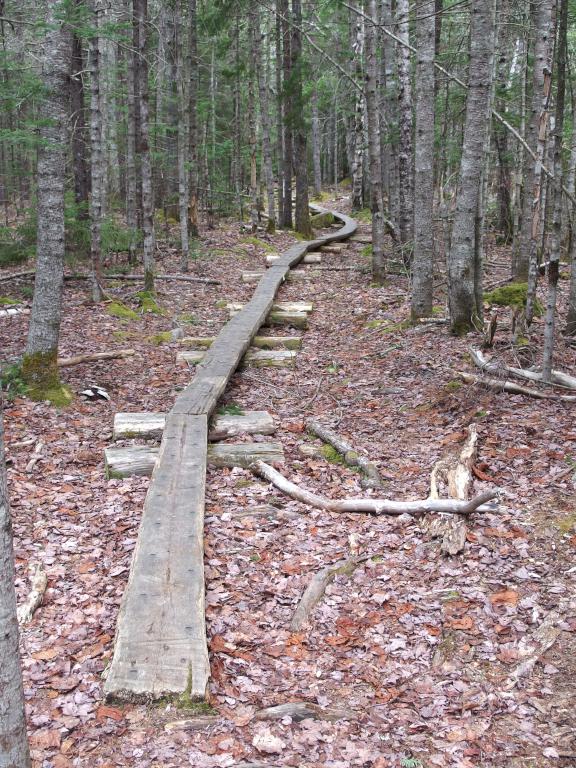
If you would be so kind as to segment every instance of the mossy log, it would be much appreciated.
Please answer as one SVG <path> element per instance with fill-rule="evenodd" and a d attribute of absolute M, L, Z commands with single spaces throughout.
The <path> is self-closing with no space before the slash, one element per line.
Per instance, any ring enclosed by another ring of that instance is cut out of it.
<path fill-rule="evenodd" d="M 246 413 L 238 415 L 227 414 L 217 415 L 209 426 L 209 440 L 214 442 L 237 436 L 241 434 L 253 434 L 270 435 L 275 432 L 275 425 L 272 417 L 267 411 L 247 411 Z M 117 440 L 135 438 L 160 439 L 165 425 L 166 415 L 162 413 L 136 412 L 132 413 L 116 413 L 114 418 L 113 439 Z"/>
<path fill-rule="evenodd" d="M 284 462 L 284 456 L 281 444 L 276 442 L 244 443 L 234 444 L 220 443 L 208 445 L 207 464 L 218 467 L 247 467 L 255 461 L 264 461 L 272 464 Z M 120 478 L 132 476 L 150 476 L 156 464 L 160 450 L 157 446 L 132 446 L 120 447 L 114 446 L 105 449 L 104 454 L 107 478 Z"/>
<path fill-rule="evenodd" d="M 268 316 L 266 322 L 270 326 L 288 326 L 304 330 L 308 328 L 308 314 L 305 312 L 272 311 Z"/>
<path fill-rule="evenodd" d="M 301 259 L 300 263 L 305 264 L 317 264 L 321 263 L 322 259 L 321 254 L 317 252 L 309 252 Z M 269 267 L 277 263 L 280 257 L 271 254 L 266 257 L 266 262 Z"/>
<path fill-rule="evenodd" d="M 286 278 L 288 282 L 307 280 L 311 278 L 318 277 L 319 273 L 315 271 L 303 269 L 295 269 L 289 271 Z M 247 284 L 256 283 L 262 278 L 265 273 L 264 271 L 250 271 L 242 274 L 241 278 L 243 283 Z"/>

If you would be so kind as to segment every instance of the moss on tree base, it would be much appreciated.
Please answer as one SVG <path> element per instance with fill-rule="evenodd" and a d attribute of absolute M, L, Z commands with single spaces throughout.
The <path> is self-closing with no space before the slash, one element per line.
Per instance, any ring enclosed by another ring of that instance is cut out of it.
<path fill-rule="evenodd" d="M 38 352 L 24 355 L 22 366 L 22 378 L 26 385 L 26 396 L 35 401 L 48 401 L 56 407 L 66 407 L 72 402 L 73 396 L 70 390 L 60 382 L 57 360 L 57 350 L 51 350 L 47 352 Z"/>

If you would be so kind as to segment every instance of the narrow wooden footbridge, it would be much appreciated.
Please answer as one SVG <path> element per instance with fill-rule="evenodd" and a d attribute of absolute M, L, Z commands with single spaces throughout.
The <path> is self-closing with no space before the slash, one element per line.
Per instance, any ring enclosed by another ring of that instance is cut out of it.
<path fill-rule="evenodd" d="M 306 307 L 273 305 L 277 291 L 293 267 L 316 251 L 353 236 L 358 226 L 353 219 L 334 211 L 333 216 L 343 224 L 341 228 L 314 240 L 297 243 L 271 262 L 263 276 L 246 274 L 246 281 L 259 280 L 252 299 L 244 306 L 230 305 L 231 318 L 216 338 L 205 341 L 206 350 L 191 360 L 200 363 L 193 380 L 179 396 L 168 414 L 117 414 L 114 431 L 118 437 L 162 435 L 159 449 L 139 446 L 107 449 L 106 457 L 109 472 L 116 475 L 153 473 L 145 503 L 129 578 L 119 615 L 113 659 L 104 686 L 106 697 L 133 701 L 146 701 L 184 694 L 192 700 L 204 700 L 210 673 L 205 621 L 204 547 L 203 542 L 206 468 L 208 462 L 224 465 L 242 464 L 242 451 L 251 444 L 209 446 L 209 438 L 218 430 L 229 436 L 236 430 L 266 433 L 267 413 L 250 414 L 249 424 L 240 425 L 232 418 L 209 421 L 232 375 L 257 337 L 260 327 L 270 322 L 285 322 L 296 327 L 305 327 Z M 281 446 L 273 443 L 254 443 L 272 459 L 281 452 Z M 276 359 L 295 354 L 287 348 Z M 252 360 L 258 360 L 258 351 L 252 351 Z"/>

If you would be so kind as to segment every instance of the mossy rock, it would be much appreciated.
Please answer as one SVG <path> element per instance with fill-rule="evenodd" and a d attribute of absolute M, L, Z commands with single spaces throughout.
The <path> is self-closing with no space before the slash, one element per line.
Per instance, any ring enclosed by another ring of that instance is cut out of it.
<path fill-rule="evenodd" d="M 331 226 L 335 222 L 334 215 L 328 211 L 324 213 L 320 213 L 312 216 L 311 221 L 312 226 L 316 229 L 326 228 Z"/>
<path fill-rule="evenodd" d="M 23 303 L 18 299 L 9 297 L 0 296 L 0 305 L 5 305 L 9 306 Z"/>
<path fill-rule="evenodd" d="M 505 306 L 520 309 L 526 306 L 528 286 L 528 283 L 518 282 L 498 287 L 492 291 L 484 295 L 484 301 L 490 305 Z M 536 299 L 534 305 L 534 315 L 538 317 L 542 316 L 543 312 L 543 305 Z"/>
<path fill-rule="evenodd" d="M 107 314 L 118 319 L 127 321 L 130 320 L 138 320 L 138 314 L 133 310 L 122 303 L 117 301 L 114 301 L 106 307 Z"/>

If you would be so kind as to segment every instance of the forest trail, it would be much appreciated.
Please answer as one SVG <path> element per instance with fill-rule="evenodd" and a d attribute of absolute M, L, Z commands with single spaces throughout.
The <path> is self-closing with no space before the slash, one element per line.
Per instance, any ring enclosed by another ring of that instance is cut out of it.
<path fill-rule="evenodd" d="M 478 471 L 504 490 L 500 514 L 472 518 L 464 555 L 446 559 L 416 519 L 327 514 L 291 501 L 242 468 L 207 468 L 205 546 L 207 625 L 212 675 L 209 710 L 104 705 L 101 673 L 111 660 L 112 640 L 148 482 L 145 477 L 105 480 L 101 459 L 116 411 L 167 411 L 190 377 L 187 367 L 176 363 L 177 341 L 154 346 L 149 340 L 167 328 L 168 317 L 149 314 L 131 322 L 110 318 L 100 306 L 86 310 L 83 292 L 74 286 L 67 287 L 63 355 L 78 354 L 90 341 L 78 329 L 93 334 L 92 348 L 104 330 L 120 346 L 135 346 L 136 357 L 66 370 L 67 382 L 77 391 L 94 379 L 112 394 L 113 403 L 81 403 L 59 413 L 45 405 L 17 399 L 7 412 L 20 596 L 27 594 L 24 563 L 42 561 L 50 579 L 45 601 L 24 633 L 26 682 L 33 725 L 32 751 L 63 765 L 113 765 L 131 762 L 216 768 L 256 762 L 268 766 L 388 766 L 413 757 L 426 766 L 498 766 L 571 765 L 573 722 L 574 611 L 570 604 L 576 570 L 576 546 L 571 530 L 574 498 L 572 409 L 552 403 L 499 395 L 455 382 L 450 369 L 474 366 L 465 362 L 468 340 L 451 339 L 445 326 L 407 327 L 408 279 L 392 274 L 385 288 L 368 287 L 365 243 L 352 242 L 343 254 L 331 254 L 313 280 L 284 283 L 277 299 L 313 302 L 314 308 L 294 368 L 238 369 L 222 399 L 228 410 L 265 410 L 275 417 L 290 479 L 332 498 L 361 495 L 360 475 L 337 461 L 304 431 L 309 417 L 322 419 L 378 465 L 389 498 L 425 498 L 431 470 L 438 459 L 463 439 L 466 425 L 477 422 L 480 441 Z M 264 268 L 266 252 L 286 249 L 285 234 L 260 249 L 225 229 L 211 236 L 212 258 L 194 266 L 199 276 L 223 275 L 223 287 L 170 284 L 158 294 L 159 304 L 170 317 L 196 315 L 189 335 L 215 336 L 228 313 L 215 305 L 222 296 L 245 304 L 254 289 L 239 279 L 247 269 Z M 314 574 L 346 557 L 353 541 L 363 555 L 375 554 L 350 575 L 337 576 L 301 633 L 288 631 L 293 611 Z M 505 683 L 519 662 L 522 649 L 554 609 L 561 613 L 560 634 L 532 671 L 510 690 Z M 263 709 L 296 701 L 319 707 L 313 719 L 269 720 Z M 2 325 L 6 345 L 17 352 L 19 318 Z M 33 435 L 42 433 L 45 446 L 33 468 L 25 472 L 36 447 Z M 133 288 L 119 284 L 113 293 L 129 303 Z M 163 268 L 174 268 L 167 252 Z"/>

